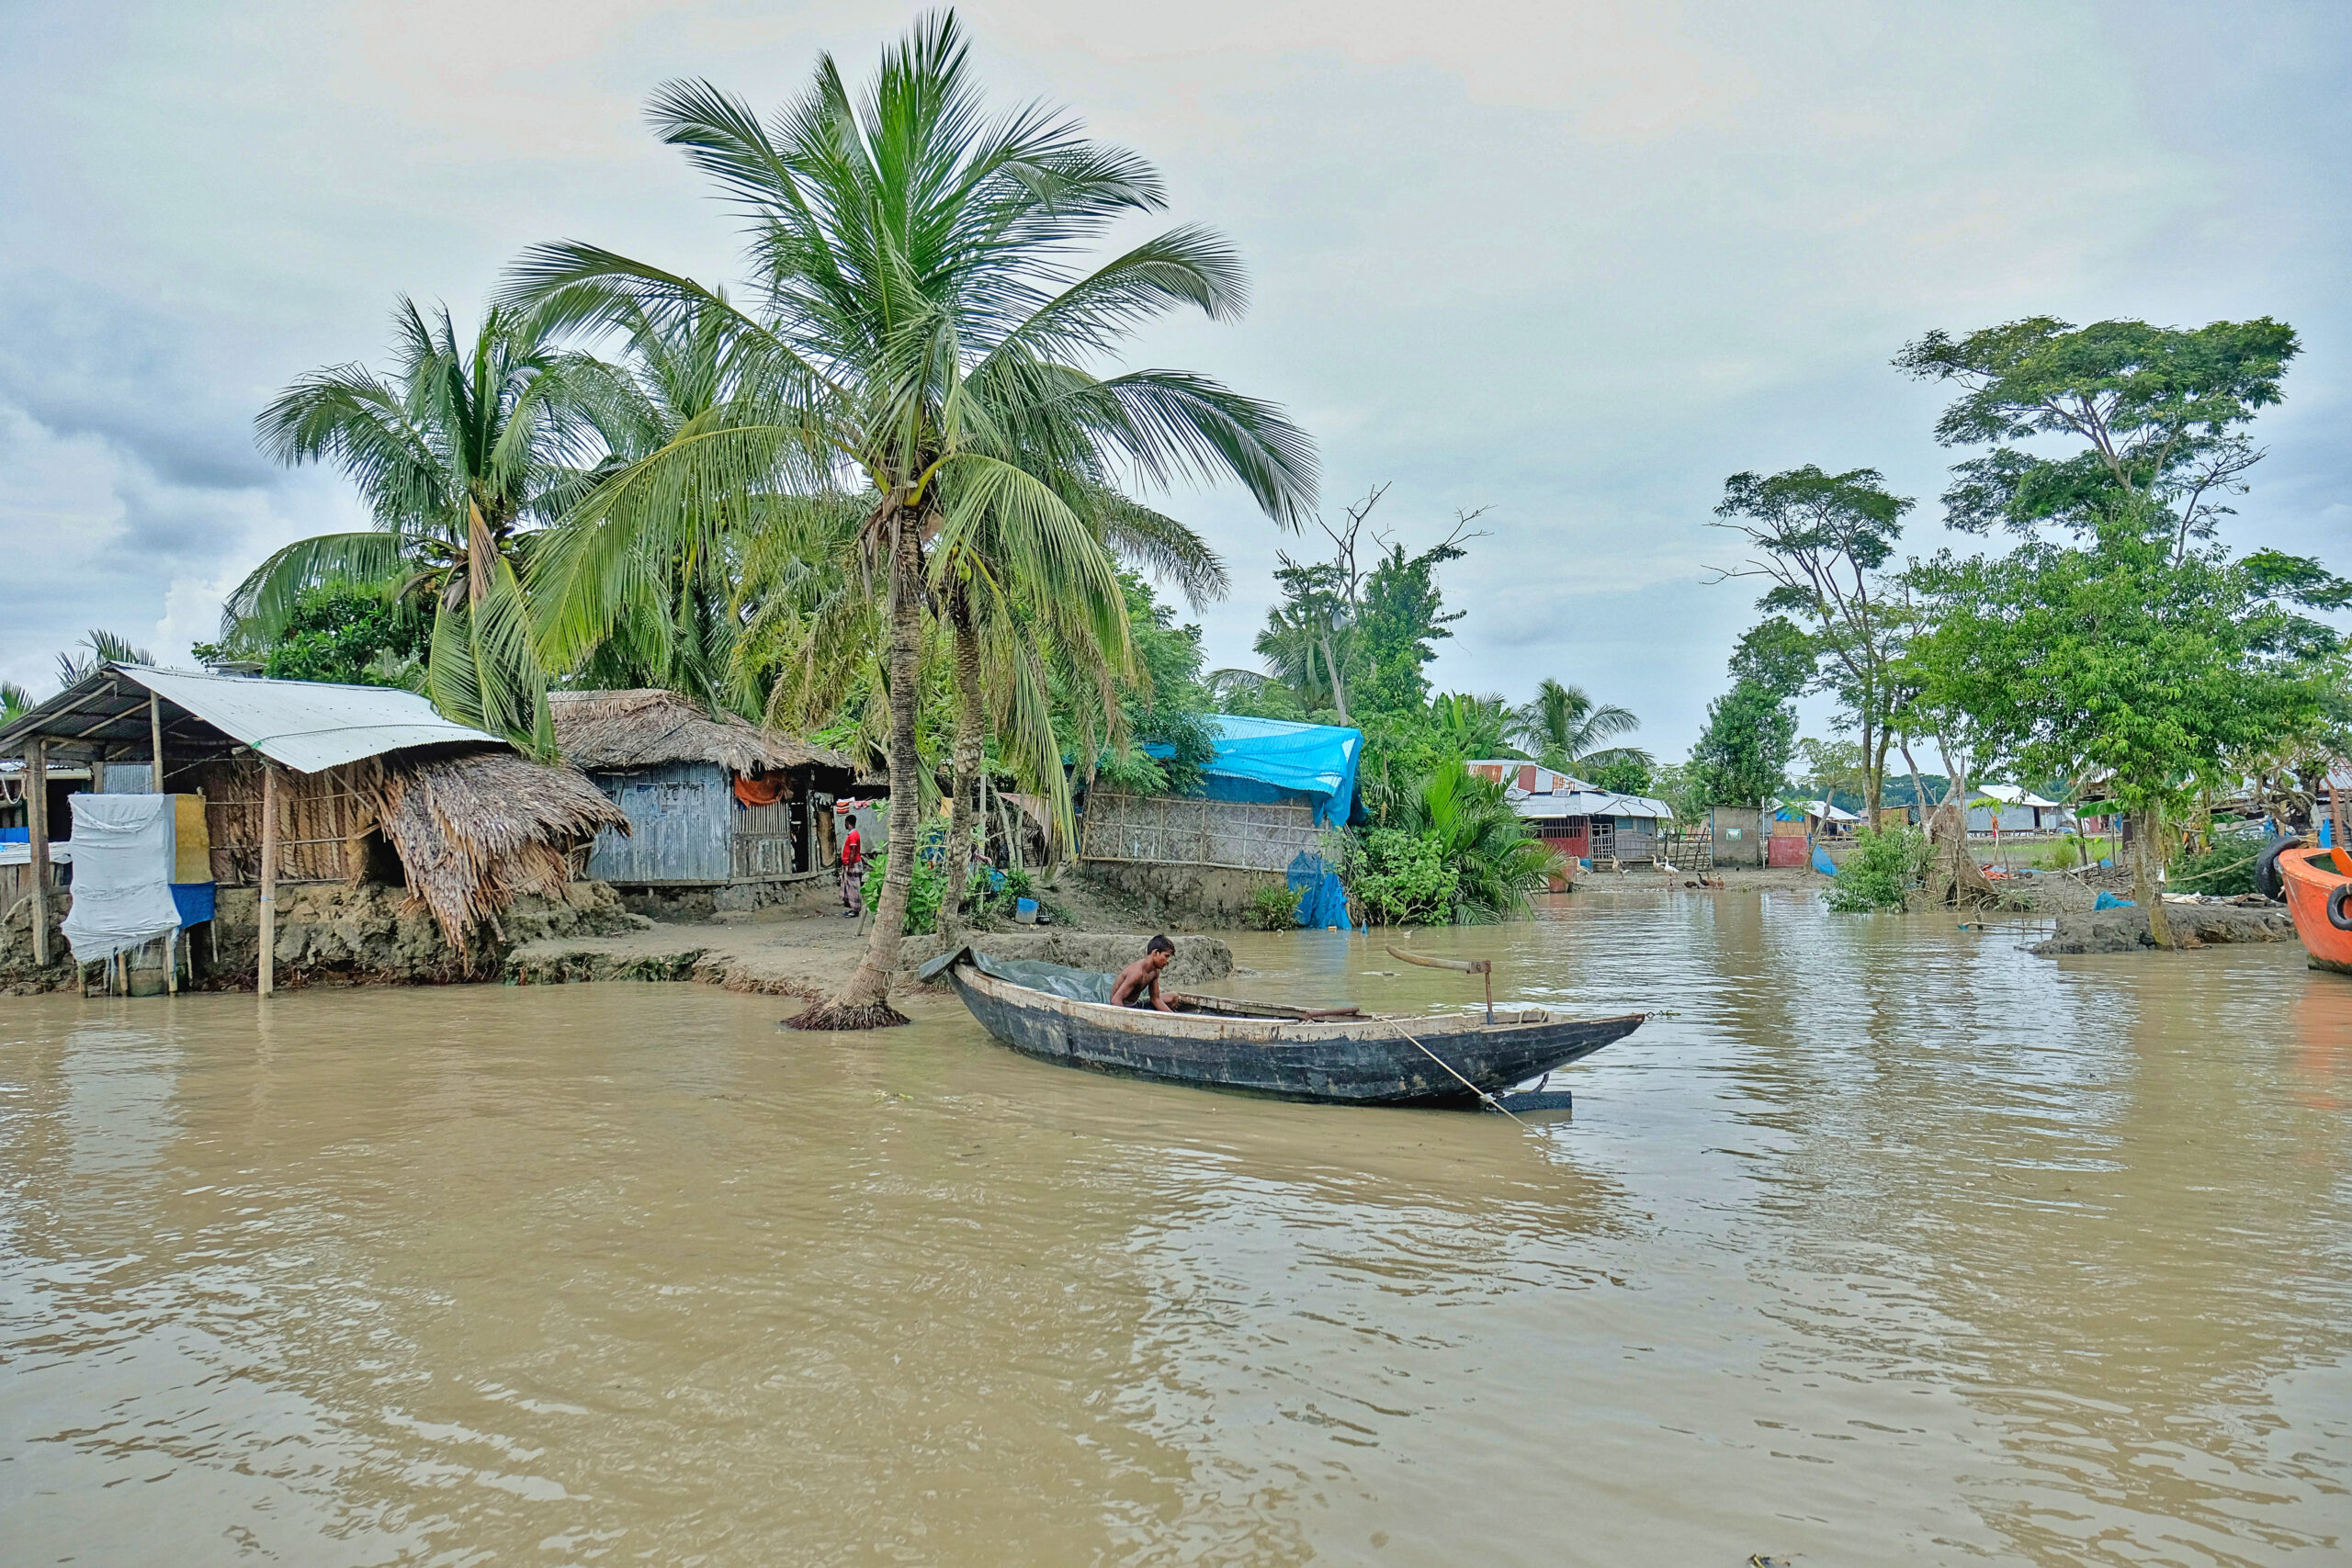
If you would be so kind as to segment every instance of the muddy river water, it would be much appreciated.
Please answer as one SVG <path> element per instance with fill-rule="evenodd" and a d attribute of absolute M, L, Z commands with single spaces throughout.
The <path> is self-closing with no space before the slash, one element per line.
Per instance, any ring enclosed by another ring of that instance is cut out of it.
<path fill-rule="evenodd" d="M 1498 959 L 1498 999 L 1671 1014 L 1566 1074 L 1575 1112 L 1523 1130 L 1494 1115 L 1299 1107 L 1104 1078 L 1026 1061 L 989 1043 L 951 1001 L 887 1035 L 807 1038 L 776 1032 L 777 1001 L 683 984 L 387 990 L 126 1001 L 0 1000 L 0 1559 L 29 1563 L 1287 1564 L 1739 1564 L 1753 1551 L 1814 1563 L 2258 1564 L 2352 1561 L 2352 985 L 2278 947 L 2050 962 L 2019 952 L 2030 926 L 1959 932 L 1948 918 L 1831 918 L 1800 893 L 1600 893 L 1558 901 L 1532 924 L 1417 937 L 1419 947 Z M 1243 991 L 1400 1007 L 1467 997 L 1461 976 L 1405 968 L 1360 938 L 1238 937 Z"/>

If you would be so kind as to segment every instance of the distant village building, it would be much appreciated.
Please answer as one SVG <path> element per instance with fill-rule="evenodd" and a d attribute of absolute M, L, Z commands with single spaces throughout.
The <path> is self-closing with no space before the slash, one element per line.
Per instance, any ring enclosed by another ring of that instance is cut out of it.
<path fill-rule="evenodd" d="M 2064 807 L 2016 784 L 1990 784 L 1978 786 L 1968 798 L 1968 830 L 1973 834 L 2044 834 L 2073 830 L 2075 825 L 2074 813 Z"/>
<path fill-rule="evenodd" d="M 618 807 L 627 828 L 598 835 L 588 858 L 588 874 L 624 889 L 739 890 L 735 902 L 767 903 L 795 882 L 826 878 L 839 850 L 832 806 L 854 784 L 855 768 L 849 757 L 723 713 L 712 715 L 684 696 L 662 689 L 550 693 L 549 705 L 560 752 Z"/>
<path fill-rule="evenodd" d="M 1661 834 L 1674 819 L 1673 808 L 1664 800 L 1616 793 L 1533 762 L 1509 759 L 1480 759 L 1464 764 L 1473 774 L 1504 784 L 1506 801 L 1545 844 L 1569 859 L 1613 869 L 1623 864 L 1656 864 L 1662 852 Z"/>

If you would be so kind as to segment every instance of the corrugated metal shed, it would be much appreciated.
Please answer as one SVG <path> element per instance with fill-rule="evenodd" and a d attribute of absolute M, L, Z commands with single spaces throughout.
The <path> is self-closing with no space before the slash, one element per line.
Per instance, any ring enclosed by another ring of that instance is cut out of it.
<path fill-rule="evenodd" d="M 401 749 L 453 743 L 505 747 L 500 738 L 444 719 L 422 695 L 398 689 L 243 677 L 108 662 L 63 693 L 28 710 L 0 731 L 0 751 L 17 751 L 34 736 L 48 736 L 52 757 L 88 757 L 126 747 L 143 755 L 150 748 L 149 693 L 180 711 L 167 716 L 166 751 L 218 754 L 224 750 L 216 737 L 189 732 L 188 717 L 297 773 L 310 773 Z"/>

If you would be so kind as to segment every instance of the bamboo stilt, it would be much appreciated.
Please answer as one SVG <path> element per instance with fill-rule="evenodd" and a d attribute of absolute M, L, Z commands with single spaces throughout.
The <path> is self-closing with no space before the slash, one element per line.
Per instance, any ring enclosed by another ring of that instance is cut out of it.
<path fill-rule="evenodd" d="M 263 840 L 259 886 L 259 950 L 258 995 L 266 999 L 274 991 L 275 890 L 278 854 L 277 789 L 276 766 L 264 761 Z"/>
<path fill-rule="evenodd" d="M 29 868 L 31 881 L 33 950 L 37 966 L 46 968 L 50 961 L 47 919 L 50 870 L 46 741 L 34 740 L 28 755 L 27 799 L 30 845 Z"/>

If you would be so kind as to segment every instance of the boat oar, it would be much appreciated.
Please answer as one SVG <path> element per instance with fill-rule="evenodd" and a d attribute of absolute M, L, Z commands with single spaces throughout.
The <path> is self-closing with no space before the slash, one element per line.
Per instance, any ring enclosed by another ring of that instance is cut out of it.
<path fill-rule="evenodd" d="M 1424 957 L 1387 945 L 1386 950 L 1392 956 L 1413 964 L 1479 975 L 1485 977 L 1486 996 L 1486 1023 L 1490 1026 L 1494 1023 L 1492 1010 L 1491 960 L 1482 959 L 1464 961 Z"/>

